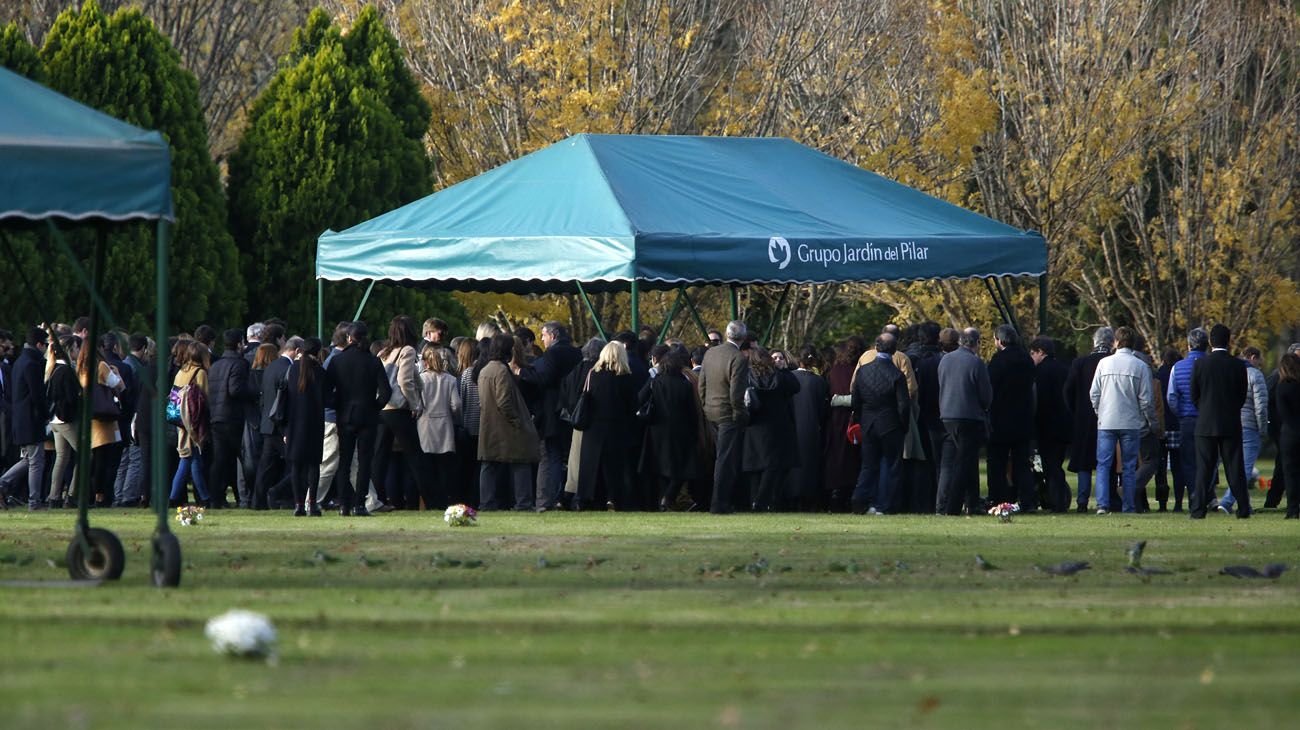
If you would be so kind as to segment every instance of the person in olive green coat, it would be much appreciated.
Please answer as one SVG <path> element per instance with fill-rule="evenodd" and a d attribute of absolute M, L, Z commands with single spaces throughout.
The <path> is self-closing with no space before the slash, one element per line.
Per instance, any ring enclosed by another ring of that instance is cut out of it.
<path fill-rule="evenodd" d="M 507 508 L 498 497 L 501 482 L 508 474 L 514 490 L 514 510 L 531 511 L 534 505 L 532 466 L 540 461 L 541 451 L 539 437 L 523 396 L 508 365 L 514 352 L 514 338 L 509 335 L 496 335 L 491 340 L 489 360 L 476 375 L 480 405 L 480 431 L 478 445 L 478 458 L 480 462 L 480 509 L 487 510 Z"/>

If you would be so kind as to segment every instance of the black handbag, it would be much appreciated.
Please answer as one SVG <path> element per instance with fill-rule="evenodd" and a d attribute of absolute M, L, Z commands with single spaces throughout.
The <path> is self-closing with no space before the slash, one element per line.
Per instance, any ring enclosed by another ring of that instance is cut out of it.
<path fill-rule="evenodd" d="M 589 370 L 582 392 L 579 395 L 571 411 L 569 420 L 574 429 L 578 431 L 583 431 L 590 427 L 591 423 L 591 414 L 589 402 L 589 389 L 591 373 Z"/>
<path fill-rule="evenodd" d="M 643 423 L 649 423 L 653 422 L 655 415 L 653 388 L 652 384 L 650 396 L 641 404 L 636 412 L 636 418 Z"/>
<path fill-rule="evenodd" d="M 92 392 L 92 414 L 94 419 L 107 420 L 117 420 L 121 415 L 121 407 L 111 390 L 108 386 L 96 383 Z"/>

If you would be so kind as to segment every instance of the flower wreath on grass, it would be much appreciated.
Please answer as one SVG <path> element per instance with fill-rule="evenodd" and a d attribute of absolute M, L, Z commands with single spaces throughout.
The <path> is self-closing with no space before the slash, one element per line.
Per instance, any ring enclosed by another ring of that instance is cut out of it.
<path fill-rule="evenodd" d="M 988 514 L 997 516 L 1001 522 L 1011 522 L 1013 514 L 1020 511 L 1019 504 L 1013 503 L 1003 502 L 992 507 L 988 510 Z"/>
<path fill-rule="evenodd" d="M 204 516 L 204 508 L 199 506 L 192 505 L 178 506 L 176 519 L 181 525 L 188 526 L 201 522 Z"/>
<path fill-rule="evenodd" d="M 477 511 L 465 504 L 455 504 L 447 508 L 444 515 L 444 519 L 450 526 L 457 527 L 461 527 L 476 526 L 476 521 Z"/>

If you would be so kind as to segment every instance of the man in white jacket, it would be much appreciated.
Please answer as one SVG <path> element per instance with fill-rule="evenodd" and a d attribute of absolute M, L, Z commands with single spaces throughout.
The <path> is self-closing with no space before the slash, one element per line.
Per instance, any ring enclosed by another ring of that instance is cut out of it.
<path fill-rule="evenodd" d="M 1108 514 L 1110 510 L 1110 481 L 1112 477 L 1116 447 L 1118 443 L 1122 461 L 1122 508 L 1125 513 L 1136 513 L 1136 471 L 1142 433 L 1154 427 L 1156 417 L 1150 371 L 1147 365 L 1135 356 L 1132 348 L 1137 334 L 1130 327 L 1119 327 L 1115 333 L 1116 353 L 1099 361 L 1090 392 L 1091 403 L 1098 416 L 1097 485 L 1098 515 Z"/>

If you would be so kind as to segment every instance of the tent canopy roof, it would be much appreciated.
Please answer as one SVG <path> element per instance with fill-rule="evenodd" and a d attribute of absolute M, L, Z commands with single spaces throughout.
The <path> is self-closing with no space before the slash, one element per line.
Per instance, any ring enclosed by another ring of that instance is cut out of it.
<path fill-rule="evenodd" d="M 341 232 L 326 231 L 318 240 L 317 275 L 326 280 L 393 280 L 452 289 L 508 291 L 567 291 L 577 279 L 593 289 L 620 289 L 634 278 L 656 288 L 688 284 L 895 281 L 1006 275 L 1040 275 L 1046 268 L 1044 239 L 951 204 L 786 139 L 580 134 Z"/>
<path fill-rule="evenodd" d="M 72 219 L 107 219 L 112 220 L 173 218 L 168 144 L 158 132 L 139 129 L 70 99 L 1 67 L 0 70 L 0 154 L 0 218 L 43 219 L 53 217 Z"/>

